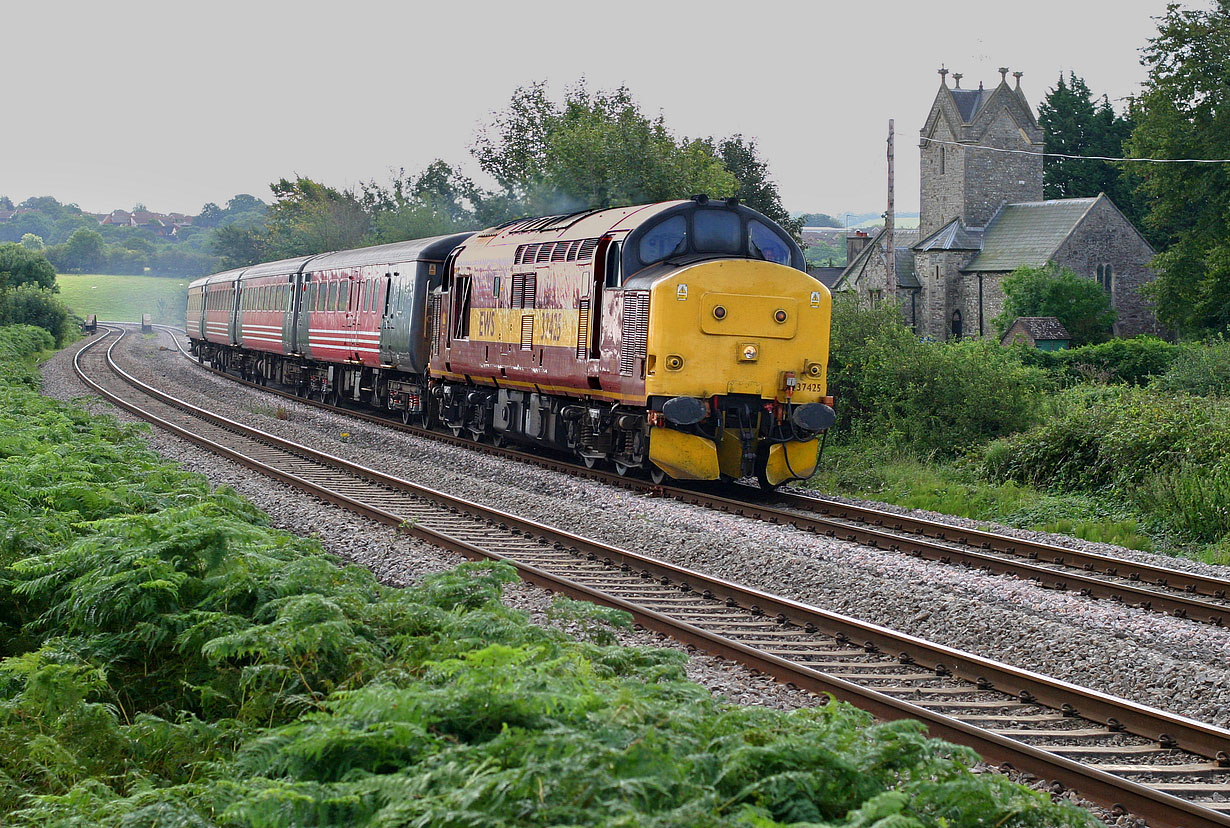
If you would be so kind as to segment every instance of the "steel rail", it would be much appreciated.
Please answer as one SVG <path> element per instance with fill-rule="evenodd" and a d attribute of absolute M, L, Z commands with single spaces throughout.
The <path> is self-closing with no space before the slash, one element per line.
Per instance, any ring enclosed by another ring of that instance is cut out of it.
<path fill-rule="evenodd" d="M 900 661 L 927 666 L 938 674 L 957 674 L 1032 702 L 1043 703 L 1095 721 L 1103 717 L 1113 730 L 1123 730 L 1225 762 L 1230 732 L 1186 718 L 1142 706 L 865 623 L 605 545 L 395 478 L 211 414 L 209 419 L 305 456 L 393 488 L 410 490 L 455 512 L 461 511 L 491 523 L 630 570 L 637 569 L 642 576 L 668 578 L 682 590 L 744 606 L 755 615 L 767 615 L 809 631 L 822 631 L 839 640 L 860 643 L 868 650 L 900 653 Z M 629 610 L 644 625 L 751 666 L 815 692 L 830 692 L 885 718 L 919 718 L 937 735 L 972 746 L 986 757 L 1061 782 L 1091 798 L 1150 817 L 1154 825 L 1229 826 L 1230 816 L 1028 745 L 790 661 L 592 589 L 517 560 L 495 555 L 515 566 L 530 580 L 570 594 Z M 241 456 L 240 452 L 222 447 L 227 455 L 314 494 L 470 557 L 493 557 L 493 553 L 422 525 L 408 525 L 403 517 L 319 487 L 297 476 Z M 141 391 L 185 409 L 197 408 L 153 389 L 112 364 L 112 370 Z M 175 433 L 194 439 L 190 432 L 155 415 L 141 414 L 169 427 Z M 118 396 L 90 380 L 90 386 L 119 405 Z M 141 407 L 123 401 L 123 407 L 137 414 Z"/>
<path fill-rule="evenodd" d="M 1230 596 L 1230 579 L 1222 579 L 1020 538 L 788 492 L 767 493 L 752 487 L 737 484 L 717 494 L 707 486 L 662 485 L 508 447 L 490 445 L 422 428 L 404 425 L 371 413 L 331 405 L 253 383 L 219 370 L 208 369 L 229 379 L 274 394 L 366 421 L 455 445 L 634 490 L 645 491 L 692 504 L 825 535 L 944 563 L 958 563 L 992 572 L 1032 580 L 1048 588 L 1071 591 L 1217 626 L 1230 625 L 1230 603 L 1218 603 Z M 1054 569 L 1041 562 L 1067 567 L 1067 572 Z M 177 337 L 176 348 L 190 358 Z M 158 325 L 176 334 L 183 330 Z"/>

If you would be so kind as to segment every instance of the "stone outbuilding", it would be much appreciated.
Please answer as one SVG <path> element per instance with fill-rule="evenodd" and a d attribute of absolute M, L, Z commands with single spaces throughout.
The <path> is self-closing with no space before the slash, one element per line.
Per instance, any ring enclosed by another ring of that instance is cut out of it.
<path fill-rule="evenodd" d="M 1043 133 L 1020 87 L 1021 73 L 1014 73 L 1016 88 L 1008 86 L 1006 69 L 1001 69 L 1001 83 L 993 89 L 968 89 L 948 86 L 946 70 L 941 70 L 942 83 L 921 133 L 920 222 L 918 230 L 894 233 L 897 291 L 904 317 L 919 335 L 941 340 L 966 336 L 989 337 L 995 334 L 994 319 L 1003 309 L 1002 281 L 1018 267 L 1060 266 L 1097 282 L 1108 292 L 1118 317 L 1113 332 L 1118 336 L 1160 332 L 1151 308 L 1138 290 L 1155 276 L 1148 266 L 1156 252 L 1104 193 L 1092 198 L 1043 200 Z M 854 291 L 867 303 L 879 302 L 887 286 L 885 270 L 886 233 L 882 230 L 868 241 L 864 237 L 832 289 Z"/>
<path fill-rule="evenodd" d="M 1001 339 L 1001 345 L 1007 347 L 1019 343 L 1023 343 L 1041 350 L 1048 351 L 1062 350 L 1067 347 L 1070 341 L 1070 333 L 1057 317 L 1018 317 L 1006 330 Z"/>

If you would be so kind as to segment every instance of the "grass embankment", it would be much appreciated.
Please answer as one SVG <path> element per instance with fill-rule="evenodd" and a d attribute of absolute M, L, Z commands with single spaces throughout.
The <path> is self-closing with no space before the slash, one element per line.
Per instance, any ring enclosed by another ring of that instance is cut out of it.
<path fill-rule="evenodd" d="M 839 402 L 839 428 L 812 485 L 822 491 L 1136 548 L 1188 555 L 1214 563 L 1230 563 L 1230 344 L 1218 341 L 1179 346 L 1144 337 L 1053 353 L 1003 348 L 992 342 L 926 343 L 913 336 L 890 310 L 865 311 L 840 301 L 835 308 L 831 384 Z"/>
<path fill-rule="evenodd" d="M 56 277 L 61 297 L 71 312 L 83 318 L 94 313 L 99 320 L 126 322 L 140 322 L 142 314 L 150 313 L 153 321 L 160 324 L 183 325 L 189 279 L 181 277 L 168 277 L 121 275 L 61 274 Z"/>
<path fill-rule="evenodd" d="M 916 722 L 877 725 L 844 703 L 793 712 L 726 706 L 686 679 L 680 652 L 608 645 L 611 623 L 627 624 L 627 617 L 569 601 L 557 601 L 549 615 L 586 632 L 582 641 L 534 624 L 498 601 L 509 567 L 468 564 L 403 590 L 382 587 L 366 569 L 340 565 L 315 543 L 270 529 L 264 516 L 225 488 L 211 492 L 204 478 L 166 465 L 139 440 L 139 429 L 38 396 L 36 371 L 13 355 L 38 353 L 51 342 L 40 329 L 0 329 L 0 801 L 0 823 L 11 826 L 468 826 L 485 825 L 738 826 L 1053 826 L 1090 824 L 1088 816 L 999 778 L 971 774 L 969 751 L 926 738 Z"/>

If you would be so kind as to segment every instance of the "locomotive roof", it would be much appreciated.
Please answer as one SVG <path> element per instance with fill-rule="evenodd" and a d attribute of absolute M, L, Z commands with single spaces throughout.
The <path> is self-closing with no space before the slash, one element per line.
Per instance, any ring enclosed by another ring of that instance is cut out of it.
<path fill-rule="evenodd" d="M 473 231 L 465 232 L 340 251 L 323 254 L 313 260 L 309 269 L 313 271 L 359 266 L 397 263 L 423 260 L 432 261 L 442 261 L 452 250 L 471 236 Z"/>
<path fill-rule="evenodd" d="M 489 246 L 500 244 L 521 244 L 529 242 L 562 238 L 578 238 L 599 237 L 614 230 L 631 230 L 663 211 L 672 207 L 693 202 L 685 200 L 678 200 L 651 204 L 582 211 L 576 213 L 521 219 L 481 231 L 473 241 L 484 243 Z"/>

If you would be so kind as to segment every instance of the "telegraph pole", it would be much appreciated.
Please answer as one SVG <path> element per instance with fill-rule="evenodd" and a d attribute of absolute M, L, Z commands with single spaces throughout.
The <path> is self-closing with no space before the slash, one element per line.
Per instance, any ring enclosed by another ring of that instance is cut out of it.
<path fill-rule="evenodd" d="M 894 224 L 894 119 L 889 119 L 887 146 L 888 177 L 886 224 L 886 288 L 885 297 L 895 303 L 897 298 L 897 281 L 895 265 Z"/>

